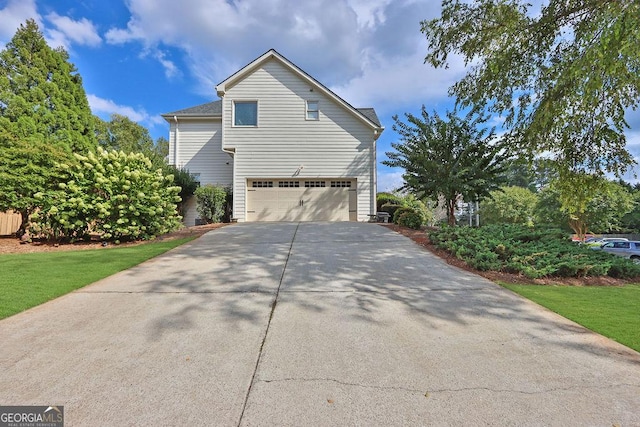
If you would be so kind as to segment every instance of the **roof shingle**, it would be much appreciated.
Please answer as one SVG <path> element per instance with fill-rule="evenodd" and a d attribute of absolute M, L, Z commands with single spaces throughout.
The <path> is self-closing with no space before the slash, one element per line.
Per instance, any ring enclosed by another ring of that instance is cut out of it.
<path fill-rule="evenodd" d="M 222 100 L 218 100 L 212 102 L 191 107 L 185 109 L 179 110 L 173 112 L 162 114 L 163 117 L 180 116 L 195 116 L 200 117 L 204 116 L 209 117 L 222 117 Z"/>

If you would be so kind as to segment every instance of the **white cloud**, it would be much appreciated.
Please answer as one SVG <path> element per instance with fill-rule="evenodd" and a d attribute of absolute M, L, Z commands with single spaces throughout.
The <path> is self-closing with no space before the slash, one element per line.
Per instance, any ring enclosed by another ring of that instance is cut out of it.
<path fill-rule="evenodd" d="M 164 69 L 165 76 L 169 79 L 179 76 L 181 72 L 174 62 L 167 58 L 167 53 L 157 48 L 149 47 L 142 52 L 140 56 L 143 58 L 149 56 L 150 56 L 158 61 Z"/>
<path fill-rule="evenodd" d="M 7 41 L 11 39 L 21 24 L 22 24 L 28 19 L 34 19 L 39 26 L 42 26 L 40 14 L 38 14 L 35 0 L 9 0 L 4 8 L 0 10 L 0 22 L 2 23 L 0 26 L 0 40 L 5 40 Z"/>
<path fill-rule="evenodd" d="M 386 76 L 397 76 L 403 85 L 408 86 L 415 76 L 408 77 L 413 69 L 426 77 L 420 80 L 426 82 L 431 70 L 422 64 L 425 52 L 425 43 L 419 31 L 419 20 L 435 17 L 439 9 L 439 2 L 422 2 L 410 0 L 320 0 L 312 2 L 300 2 L 296 0 L 185 0 L 177 6 L 174 0 L 129 0 L 127 5 L 132 15 L 125 28 L 111 28 L 104 37 L 110 44 L 141 43 L 142 50 L 160 47 L 176 48 L 183 53 L 189 72 L 199 80 L 194 83 L 194 91 L 201 92 L 206 88 L 207 94 L 213 95 L 212 87 L 231 73 L 270 48 L 274 48 L 325 84 L 331 86 L 357 89 L 360 95 L 388 91 L 388 86 L 380 81 Z M 441 83 L 443 77 L 437 75 L 434 86 Z M 382 66 L 384 70 L 375 70 L 375 66 Z M 372 58 L 384 58 L 369 63 Z"/>
<path fill-rule="evenodd" d="M 360 107 L 375 106 L 381 115 L 401 107 L 411 106 L 418 109 L 424 103 L 429 110 L 432 105 L 439 101 L 445 100 L 448 96 L 448 88 L 464 74 L 464 66 L 462 62 L 452 58 L 449 69 L 434 69 L 430 66 L 423 63 L 424 54 L 417 49 L 413 54 L 402 58 L 388 58 L 381 56 L 372 59 L 364 64 L 362 74 L 353 78 L 344 85 L 336 86 L 331 89 L 355 106 Z"/>
<path fill-rule="evenodd" d="M 357 18 L 358 26 L 362 28 L 373 28 L 380 23 L 384 23 L 386 19 L 385 9 L 393 0 L 348 0 L 348 3 L 356 14 Z"/>
<path fill-rule="evenodd" d="M 13 37 L 19 26 L 29 19 L 33 19 L 45 36 L 47 43 L 53 47 L 61 46 L 69 50 L 72 44 L 92 46 L 99 46 L 102 40 L 92 22 L 85 18 L 74 20 L 67 16 L 61 16 L 54 12 L 47 14 L 45 19 L 37 12 L 36 0 L 9 0 L 4 8 L 0 10 L 0 40 L 7 41 Z M 47 22 L 51 27 L 46 26 L 43 21 Z"/>
<path fill-rule="evenodd" d="M 389 192 L 397 189 L 404 185 L 404 181 L 402 177 L 403 172 L 394 170 L 382 171 L 378 170 L 377 177 L 378 188 L 377 191 L 380 192 Z"/>
<path fill-rule="evenodd" d="M 78 20 L 74 20 L 67 16 L 62 16 L 54 12 L 47 14 L 46 16 L 47 21 L 53 25 L 54 29 L 48 29 L 46 32 L 49 44 L 54 47 L 62 46 L 69 50 L 71 44 L 84 45 L 95 47 L 100 45 L 102 40 L 97 31 L 95 26 L 92 22 L 85 18 Z"/>
<path fill-rule="evenodd" d="M 151 125 L 163 124 L 164 120 L 159 116 L 154 116 L 150 115 L 143 109 L 135 109 L 129 106 L 119 105 L 109 99 L 104 99 L 92 94 L 87 94 L 87 98 L 91 109 L 94 114 L 104 116 L 109 116 L 114 113 L 126 116 L 134 122 L 145 123 Z"/>

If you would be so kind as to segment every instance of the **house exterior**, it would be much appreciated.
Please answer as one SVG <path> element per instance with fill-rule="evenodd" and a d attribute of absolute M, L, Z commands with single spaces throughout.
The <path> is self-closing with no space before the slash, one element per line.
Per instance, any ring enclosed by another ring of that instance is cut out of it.
<path fill-rule="evenodd" d="M 270 50 L 215 86 L 220 100 L 162 115 L 170 124 L 169 163 L 187 168 L 203 185 L 209 183 L 233 188 L 233 218 L 240 222 L 249 221 L 367 221 L 376 208 L 376 141 L 383 129 L 373 108 L 356 109 L 274 50 Z M 186 206 L 185 225 L 193 225 L 196 221 L 195 201 L 191 200 Z"/>

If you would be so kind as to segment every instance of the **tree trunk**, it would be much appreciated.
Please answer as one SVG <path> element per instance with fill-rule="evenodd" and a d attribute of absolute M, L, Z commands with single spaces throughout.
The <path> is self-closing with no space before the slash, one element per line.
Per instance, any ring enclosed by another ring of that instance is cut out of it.
<path fill-rule="evenodd" d="M 453 226 L 457 225 L 456 224 L 455 215 L 455 204 L 457 199 L 452 199 L 454 200 L 448 200 L 446 203 L 447 213 L 448 225 Z"/>
<path fill-rule="evenodd" d="M 27 209 L 16 211 L 21 214 L 21 223 L 19 228 L 16 232 L 16 236 L 19 238 L 26 234 L 28 225 L 29 223 L 29 219 L 30 213 L 28 209 Z"/>
<path fill-rule="evenodd" d="M 587 225 L 584 220 L 578 217 L 569 219 L 569 226 L 574 232 L 577 236 L 580 242 L 584 242 L 586 235 L 588 230 Z"/>

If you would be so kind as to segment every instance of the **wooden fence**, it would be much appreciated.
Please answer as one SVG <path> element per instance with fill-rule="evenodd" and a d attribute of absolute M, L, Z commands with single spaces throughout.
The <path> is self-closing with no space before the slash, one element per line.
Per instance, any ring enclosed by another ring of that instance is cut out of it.
<path fill-rule="evenodd" d="M 0 212 L 0 236 L 14 234 L 18 229 L 21 223 L 21 215 L 12 211 L 5 212 Z"/>

